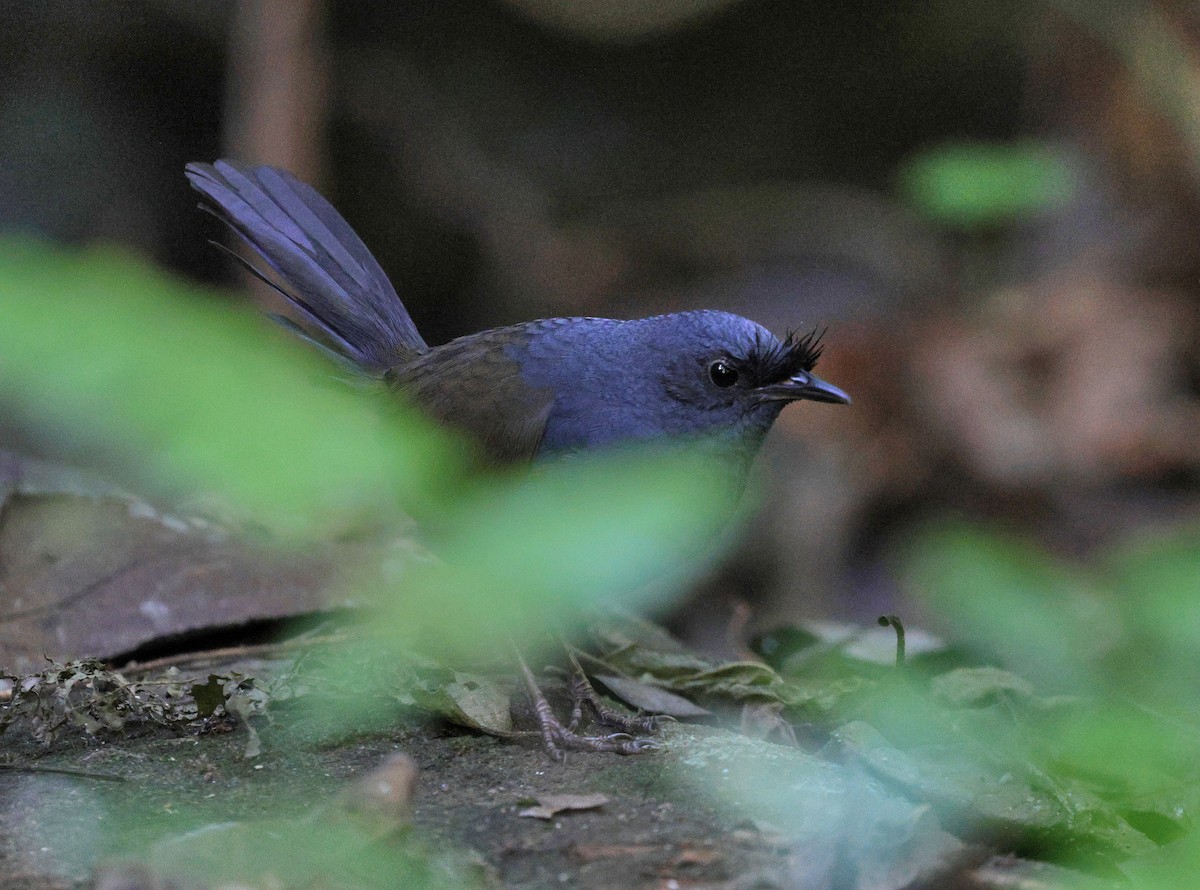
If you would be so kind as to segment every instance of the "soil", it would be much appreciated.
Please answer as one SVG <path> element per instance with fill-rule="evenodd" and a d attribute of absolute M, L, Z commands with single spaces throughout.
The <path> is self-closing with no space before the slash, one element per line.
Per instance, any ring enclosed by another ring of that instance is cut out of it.
<path fill-rule="evenodd" d="M 695 741 L 732 735 L 714 728 L 674 725 L 664 732 L 665 752 L 635 756 L 578 752 L 555 764 L 535 741 L 497 739 L 451 726 L 400 717 L 383 732 L 333 734 L 310 717 L 291 722 L 285 712 L 262 732 L 262 753 L 246 758 L 247 732 L 229 721 L 201 734 L 153 726 L 95 736 L 60 738 L 48 750 L 12 729 L 5 739 L 5 767 L 0 774 L 0 888 L 89 886 L 97 862 L 144 860 L 160 869 L 180 840 L 225 831 L 228 838 L 289 822 L 323 821 L 330 805 L 348 786 L 398 752 L 405 752 L 419 768 L 407 841 L 435 852 L 456 851 L 472 882 L 516 888 L 553 887 L 600 888 L 726 886 L 787 886 L 788 851 L 767 832 L 716 810 L 695 785 L 668 778 Z M 562 811 L 548 820 L 518 815 L 532 800 L 550 794 L 579 795 L 601 793 L 608 801 L 595 809 Z"/>

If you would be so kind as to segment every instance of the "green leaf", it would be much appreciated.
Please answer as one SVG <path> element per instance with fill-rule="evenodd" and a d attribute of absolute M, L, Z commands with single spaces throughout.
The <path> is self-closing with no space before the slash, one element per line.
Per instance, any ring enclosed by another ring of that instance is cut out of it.
<path fill-rule="evenodd" d="M 115 250 L 71 251 L 36 242 L 0 239 L 0 396 L 9 408 L 89 452 L 97 450 L 124 462 L 149 486 L 177 492 L 184 482 L 196 489 L 222 492 L 277 528 L 306 533 L 340 524 L 349 514 L 394 514 L 397 495 L 418 504 L 436 481 L 453 472 L 442 435 L 408 412 L 382 427 L 365 393 L 329 380 L 330 369 L 308 351 L 273 333 L 264 319 Z"/>
<path fill-rule="evenodd" d="M 1130 825 L 1113 808 L 1080 785 L 1060 777 L 1050 785 L 1039 777 L 1039 771 L 1026 769 L 1017 755 L 1001 765 L 991 766 L 965 754 L 961 747 L 950 744 L 923 752 L 904 752 L 890 743 L 879 731 L 862 722 L 846 724 L 834 733 L 835 741 L 878 775 L 906 789 L 919 800 L 927 800 L 966 821 L 1003 836 L 1019 838 L 1022 844 L 1040 846 L 1049 843 L 1081 855 L 1110 863 L 1152 850 L 1156 845 Z"/>
<path fill-rule="evenodd" d="M 957 668 L 932 679 L 931 688 L 933 695 L 956 707 L 973 707 L 992 704 L 997 698 L 1014 696 L 1025 699 L 1033 697 L 1033 687 L 1031 683 L 1013 673 L 989 666 L 973 668 Z"/>
<path fill-rule="evenodd" d="M 909 542 L 901 567 L 905 583 L 946 626 L 954 627 L 961 640 L 974 645 L 982 656 L 1000 657 L 1003 665 L 1030 679 L 1040 691 L 1076 693 L 1096 689 L 1098 677 L 1094 667 L 1110 653 L 1121 632 L 1122 623 L 1117 606 L 1091 573 L 1058 561 L 1025 541 L 963 524 L 945 523 L 926 527 Z"/>
<path fill-rule="evenodd" d="M 1152 699 L 1161 707 L 1195 713 L 1200 704 L 1200 689 L 1191 684 L 1170 683 L 1170 678 L 1189 675 L 1194 669 L 1196 652 L 1200 650 L 1200 533 L 1192 527 L 1181 531 L 1141 540 L 1119 548 L 1105 560 L 1105 578 L 1114 601 L 1121 605 L 1125 637 L 1105 666 L 1112 685 L 1143 701 Z M 1138 665 L 1138 670 L 1130 671 L 1130 664 Z"/>
<path fill-rule="evenodd" d="M 1072 175 L 1063 157 L 1048 145 L 1033 143 L 1004 144 L 954 143 L 930 149 L 908 160 L 901 171 L 901 190 L 907 200 L 926 216 L 941 224 L 958 228 L 973 228 L 1011 223 L 1062 206 L 1070 200 L 1074 187 Z"/>
<path fill-rule="evenodd" d="M 206 682 L 193 684 L 189 690 L 196 703 L 198 716 L 205 718 L 212 716 L 225 702 L 225 678 L 211 673 Z"/>

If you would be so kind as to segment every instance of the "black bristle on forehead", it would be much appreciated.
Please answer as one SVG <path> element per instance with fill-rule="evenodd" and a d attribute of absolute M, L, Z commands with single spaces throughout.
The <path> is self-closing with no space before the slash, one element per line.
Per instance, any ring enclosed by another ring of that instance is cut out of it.
<path fill-rule="evenodd" d="M 765 342 L 760 338 L 748 360 L 753 367 L 757 385 L 767 385 L 783 381 L 803 371 L 811 372 L 819 360 L 822 350 L 821 340 L 825 333 L 825 329 L 815 329 L 803 335 L 789 329 L 782 341 L 772 338 L 771 342 Z"/>

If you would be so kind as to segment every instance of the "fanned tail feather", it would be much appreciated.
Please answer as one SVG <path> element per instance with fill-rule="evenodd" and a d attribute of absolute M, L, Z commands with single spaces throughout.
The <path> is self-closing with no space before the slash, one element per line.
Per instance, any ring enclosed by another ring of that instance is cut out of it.
<path fill-rule="evenodd" d="M 215 164 L 189 163 L 184 170 L 191 184 L 205 199 L 200 206 L 225 222 L 259 254 L 283 284 L 277 283 L 252 265 L 238 258 L 250 271 L 280 293 L 296 311 L 302 324 L 289 327 L 361 370 L 378 375 L 402 359 L 427 348 L 392 285 L 371 253 L 337 211 L 312 188 L 284 171 L 268 166 L 247 167 L 219 159 Z"/>

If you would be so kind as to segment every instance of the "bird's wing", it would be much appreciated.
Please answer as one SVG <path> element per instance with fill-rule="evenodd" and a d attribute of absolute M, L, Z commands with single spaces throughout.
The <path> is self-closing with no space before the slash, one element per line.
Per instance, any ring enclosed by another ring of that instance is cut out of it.
<path fill-rule="evenodd" d="M 488 460 L 500 464 L 529 462 L 538 454 L 554 402 L 554 393 L 546 388 L 532 387 L 522 379 L 519 362 L 512 356 L 521 354 L 529 338 L 528 325 L 519 325 L 466 336 L 434 348 L 385 373 L 384 380 L 441 423 L 464 434 L 479 446 Z"/>
<path fill-rule="evenodd" d="M 280 286 L 253 270 L 291 303 L 307 326 L 323 340 L 324 344 L 365 371 L 379 373 L 397 361 L 397 355 L 409 355 L 426 347 L 403 304 L 375 258 L 337 211 L 314 189 L 282 170 L 266 166 L 245 166 L 219 160 L 215 164 L 189 163 L 184 170 L 191 184 L 206 200 L 200 205 L 224 221 L 261 255 L 286 286 Z"/>

